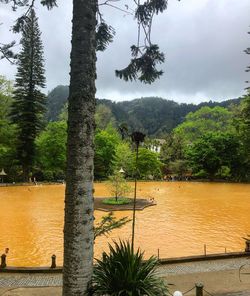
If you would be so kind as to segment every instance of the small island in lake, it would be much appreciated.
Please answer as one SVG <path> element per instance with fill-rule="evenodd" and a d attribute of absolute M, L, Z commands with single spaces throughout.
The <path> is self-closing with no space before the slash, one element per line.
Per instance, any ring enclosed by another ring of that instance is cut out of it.
<path fill-rule="evenodd" d="M 94 209 L 108 212 L 109 211 L 118 211 L 133 210 L 133 199 L 130 199 L 131 202 L 130 203 L 122 204 L 108 204 L 104 202 L 108 198 L 104 198 L 98 197 L 99 198 L 94 198 Z M 155 206 L 156 204 L 156 202 L 152 199 L 137 198 L 135 208 L 137 210 L 142 210 L 146 208 L 146 207 Z"/>

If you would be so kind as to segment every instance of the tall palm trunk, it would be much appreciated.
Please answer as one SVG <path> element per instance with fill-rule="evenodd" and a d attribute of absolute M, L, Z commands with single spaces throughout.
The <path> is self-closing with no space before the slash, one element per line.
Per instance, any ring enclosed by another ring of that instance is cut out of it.
<path fill-rule="evenodd" d="M 63 294 L 65 296 L 69 296 L 86 295 L 87 286 L 91 279 L 92 274 L 93 254 L 93 167 L 94 147 L 93 143 L 94 131 L 95 91 L 95 75 L 96 71 L 95 38 L 96 12 L 97 0 L 73 0 L 73 18 L 70 85 L 68 115 L 67 167 L 65 207 L 64 242 Z"/>

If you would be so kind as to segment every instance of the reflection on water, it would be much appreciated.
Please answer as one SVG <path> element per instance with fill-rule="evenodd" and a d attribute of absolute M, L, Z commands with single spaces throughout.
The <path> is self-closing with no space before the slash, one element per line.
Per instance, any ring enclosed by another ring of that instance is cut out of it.
<path fill-rule="evenodd" d="M 204 245 L 206 243 L 208 253 L 230 251 L 244 250 L 244 242 L 241 238 L 250 232 L 250 184 L 245 184 L 162 182 L 138 183 L 138 196 L 149 198 L 154 197 L 158 205 L 136 213 L 136 245 L 145 251 L 147 256 L 156 254 L 159 248 L 160 257 L 169 257 L 202 254 Z M 0 187 L 0 253 L 4 252 L 7 246 L 10 250 L 8 256 L 8 264 L 14 266 L 42 266 L 49 265 L 51 255 L 55 253 L 57 257 L 57 263 L 62 266 L 62 261 L 64 194 L 64 185 L 55 185 L 43 186 L 32 186 Z M 107 243 L 118 238 L 127 239 L 131 238 L 131 222 L 118 230 L 114 230 L 109 238 L 101 237 L 96 240 L 95 247 L 95 256 L 99 257 L 103 250 L 107 250 Z M 99 183 L 95 185 L 95 196 L 109 196 L 105 184 Z M 130 211 L 115 212 L 116 217 L 133 216 Z M 106 213 L 95 211 L 96 222 Z"/>

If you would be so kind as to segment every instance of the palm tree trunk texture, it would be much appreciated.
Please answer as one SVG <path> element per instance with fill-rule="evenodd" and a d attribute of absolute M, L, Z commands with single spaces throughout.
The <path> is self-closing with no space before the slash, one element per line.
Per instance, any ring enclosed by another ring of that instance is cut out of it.
<path fill-rule="evenodd" d="M 94 136 L 95 88 L 96 68 L 95 39 L 96 14 L 97 0 L 73 0 L 73 17 L 71 63 L 69 103 L 68 110 L 68 126 L 67 159 L 66 188 L 65 205 L 64 242 L 63 292 L 63 296 L 71 296 L 86 295 L 87 287 L 91 280 L 92 275 L 93 257 L 93 243 L 94 239 L 93 226 L 93 168 L 94 146 L 93 142 Z"/>

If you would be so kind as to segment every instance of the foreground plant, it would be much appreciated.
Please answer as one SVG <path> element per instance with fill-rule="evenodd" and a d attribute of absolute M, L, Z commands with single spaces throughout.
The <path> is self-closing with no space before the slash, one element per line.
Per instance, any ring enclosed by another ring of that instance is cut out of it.
<path fill-rule="evenodd" d="M 158 261 L 156 257 L 151 257 L 147 260 L 143 260 L 144 253 L 138 249 L 134 254 L 131 244 L 127 242 L 120 241 L 119 243 L 114 242 L 114 247 L 109 244 L 109 254 L 103 252 L 101 260 L 96 259 L 97 263 L 94 267 L 94 270 L 92 283 L 93 295 L 132 296 L 159 296 L 168 295 L 167 285 L 156 275 L 156 268 L 158 264 Z"/>

